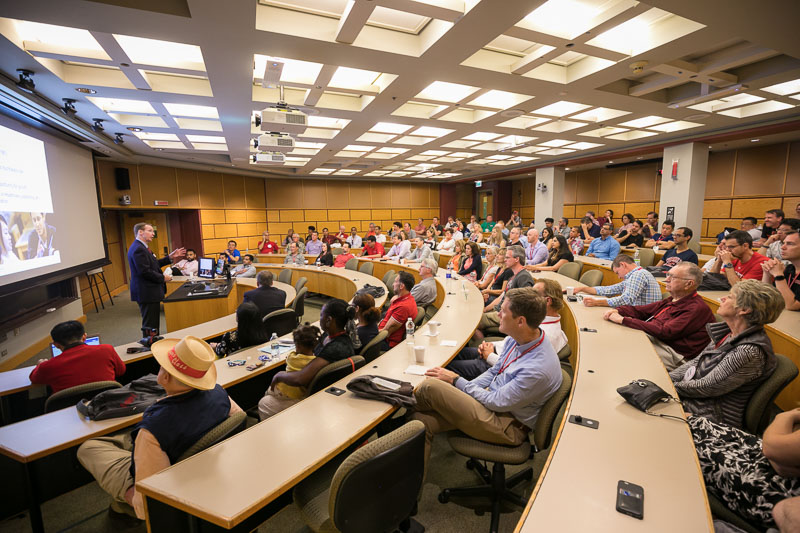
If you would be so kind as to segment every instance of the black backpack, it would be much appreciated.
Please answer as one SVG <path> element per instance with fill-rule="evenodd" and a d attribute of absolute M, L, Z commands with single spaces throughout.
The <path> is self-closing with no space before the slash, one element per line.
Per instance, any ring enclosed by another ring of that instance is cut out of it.
<path fill-rule="evenodd" d="M 364 293 L 369 294 L 375 298 L 382 297 L 386 292 L 384 288 L 379 286 L 374 286 L 369 284 L 365 284 L 362 288 L 357 291 L 357 293 Z"/>
<path fill-rule="evenodd" d="M 76 409 L 84 416 L 92 420 L 102 420 L 133 415 L 142 413 L 160 398 L 165 396 L 166 392 L 157 382 L 157 375 L 149 374 L 135 380 L 123 387 L 107 390 L 99 393 L 90 400 L 83 399 L 77 403 Z"/>

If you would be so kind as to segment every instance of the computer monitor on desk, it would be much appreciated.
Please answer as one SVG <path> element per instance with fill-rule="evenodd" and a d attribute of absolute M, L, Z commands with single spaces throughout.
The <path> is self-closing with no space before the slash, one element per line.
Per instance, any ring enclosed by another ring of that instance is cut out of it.
<path fill-rule="evenodd" d="M 208 279 L 214 279 L 214 262 L 213 258 L 201 257 L 203 258 L 199 258 L 198 277 Z"/>

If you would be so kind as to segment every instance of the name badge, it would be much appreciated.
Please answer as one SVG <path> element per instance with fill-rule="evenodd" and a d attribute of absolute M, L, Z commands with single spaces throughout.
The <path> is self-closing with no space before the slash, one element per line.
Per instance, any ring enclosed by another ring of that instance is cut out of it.
<path fill-rule="evenodd" d="M 696 372 L 696 366 L 692 366 L 687 369 L 687 370 L 684 375 L 683 380 L 684 381 L 689 381 L 692 379 Z"/>

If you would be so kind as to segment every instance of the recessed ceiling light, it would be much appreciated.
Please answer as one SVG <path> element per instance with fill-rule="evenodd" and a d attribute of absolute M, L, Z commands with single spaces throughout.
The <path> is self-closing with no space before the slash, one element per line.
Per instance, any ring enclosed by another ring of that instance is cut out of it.
<path fill-rule="evenodd" d="M 614 161 L 610 161 L 607 163 L 612 164 L 614 163 Z"/>
<path fill-rule="evenodd" d="M 405 132 L 414 126 L 408 125 L 395 123 L 383 122 L 378 122 L 369 130 L 374 132 L 387 133 L 400 134 Z"/>
<path fill-rule="evenodd" d="M 532 112 L 534 113 L 542 115 L 559 117 L 582 111 L 592 106 L 583 104 L 566 101 L 560 101 L 538 109 Z"/>
<path fill-rule="evenodd" d="M 468 86 L 464 85 L 439 81 L 435 81 L 418 94 L 416 97 L 424 99 L 447 102 L 459 102 L 471 94 L 477 91 L 477 87 Z"/>
<path fill-rule="evenodd" d="M 200 46 L 159 40 L 122 35 L 113 35 L 116 40 L 133 63 L 198 70 L 206 70 Z"/>
<path fill-rule="evenodd" d="M 751 142 L 758 142 L 761 140 L 759 139 L 751 139 Z"/>
<path fill-rule="evenodd" d="M 80 93 L 87 94 L 96 94 L 97 92 L 98 91 L 92 89 L 83 87 L 78 87 L 80 88 L 75 88 L 76 91 Z"/>
<path fill-rule="evenodd" d="M 128 127 L 127 129 L 130 131 L 135 132 L 139 132 L 143 131 L 142 128 L 134 127 Z"/>

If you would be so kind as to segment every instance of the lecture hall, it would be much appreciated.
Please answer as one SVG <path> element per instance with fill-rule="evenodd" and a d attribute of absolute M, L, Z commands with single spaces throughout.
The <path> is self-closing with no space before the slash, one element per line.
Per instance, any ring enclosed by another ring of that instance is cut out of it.
<path fill-rule="evenodd" d="M 800 3 L 729 0 L 8 0 L 0 4 L 0 532 L 164 532 L 613 532 L 800 533 Z"/>

